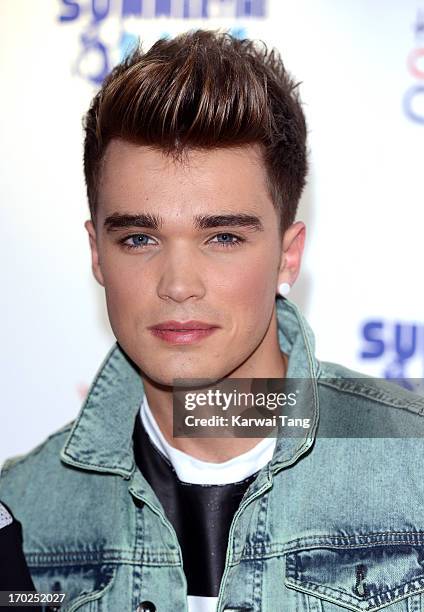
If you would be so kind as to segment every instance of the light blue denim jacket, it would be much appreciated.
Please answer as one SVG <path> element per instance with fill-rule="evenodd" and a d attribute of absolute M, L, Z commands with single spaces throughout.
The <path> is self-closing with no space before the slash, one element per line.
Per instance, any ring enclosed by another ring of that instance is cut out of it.
<path fill-rule="evenodd" d="M 314 421 L 302 437 L 278 437 L 274 456 L 249 487 L 232 521 L 217 611 L 292 612 L 335 612 L 340 610 L 403 612 L 424 612 L 424 462 L 423 425 L 424 399 L 391 383 L 373 380 L 336 364 L 319 362 L 314 355 L 314 337 L 307 323 L 291 300 L 277 298 L 279 344 L 289 358 L 287 377 L 312 379 L 311 411 Z M 152 601 L 158 612 L 183 612 L 187 610 L 186 584 L 178 540 L 156 496 L 134 463 L 132 444 L 134 422 L 144 390 L 136 368 L 116 343 L 97 373 L 78 418 L 55 433 L 28 454 L 10 459 L 4 464 L 0 479 L 0 498 L 8 504 L 23 527 L 25 555 L 38 592 L 64 591 L 69 595 L 63 611 L 104 612 L 135 612 L 143 601 Z M 371 437 L 381 422 L 392 435 Z"/>

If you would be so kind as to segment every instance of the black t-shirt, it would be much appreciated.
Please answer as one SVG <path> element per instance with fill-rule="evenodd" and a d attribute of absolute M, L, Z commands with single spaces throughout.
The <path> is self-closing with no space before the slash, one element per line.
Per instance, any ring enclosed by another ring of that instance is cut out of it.
<path fill-rule="evenodd" d="M 10 509 L 3 501 L 1 504 L 12 518 L 12 522 L 0 528 L 0 591 L 7 591 L 11 592 L 20 591 L 36 591 L 27 566 L 22 547 L 23 540 L 21 523 L 14 518 Z M 15 607 L 14 605 L 13 610 L 27 611 L 30 609 L 35 612 L 40 612 L 41 607 Z M 9 607 L 0 606 L 0 610 L 4 611 L 12 609 Z"/>
<path fill-rule="evenodd" d="M 176 531 L 183 557 L 183 566 L 187 581 L 188 595 L 208 597 L 217 597 L 224 568 L 229 531 L 233 517 L 247 488 L 255 479 L 256 473 L 239 482 L 221 485 L 199 484 L 186 483 L 180 480 L 170 462 L 151 441 L 138 413 L 136 419 L 134 434 L 134 452 L 136 464 L 156 494 L 164 509 L 166 515 Z"/>

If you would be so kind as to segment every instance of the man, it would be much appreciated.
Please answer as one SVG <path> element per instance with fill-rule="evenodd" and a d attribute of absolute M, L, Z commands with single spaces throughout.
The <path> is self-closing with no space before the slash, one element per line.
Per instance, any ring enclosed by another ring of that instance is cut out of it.
<path fill-rule="evenodd" d="M 295 83 L 286 72 L 278 54 L 226 35 L 201 30 L 158 42 L 145 54 L 138 50 L 112 71 L 93 101 L 85 120 L 84 166 L 91 217 L 85 224 L 89 237 L 94 278 L 104 287 L 110 322 L 117 341 L 100 368 L 77 419 L 53 435 L 27 455 L 6 461 L 0 481 L 0 494 L 23 524 L 25 555 L 37 590 L 67 592 L 64 610 L 157 611 L 213 610 L 266 612 L 358 610 L 424 611 L 424 522 L 421 468 L 422 438 L 413 436 L 422 430 L 423 399 L 392 384 L 367 379 L 336 364 L 319 362 L 314 354 L 314 337 L 308 324 L 286 294 L 299 275 L 306 226 L 295 218 L 307 171 L 306 126 Z M 310 393 L 302 397 L 292 414 L 307 410 L 310 425 L 293 436 L 280 427 L 278 437 L 176 437 L 173 431 L 174 382 L 199 380 L 308 380 Z"/>

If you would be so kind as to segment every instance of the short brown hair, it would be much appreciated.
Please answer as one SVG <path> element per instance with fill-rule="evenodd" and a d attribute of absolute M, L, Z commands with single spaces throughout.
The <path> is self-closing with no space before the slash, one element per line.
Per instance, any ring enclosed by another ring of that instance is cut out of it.
<path fill-rule="evenodd" d="M 280 228 L 282 232 L 294 221 L 300 197 L 305 184 L 307 171 L 306 122 L 297 91 L 297 85 L 285 69 L 279 53 L 274 48 L 269 52 L 265 43 L 261 49 L 250 39 L 237 39 L 227 32 L 199 29 L 181 34 L 171 39 L 159 39 L 147 52 L 143 52 L 140 45 L 108 75 L 92 101 L 83 123 L 85 131 L 84 152 L 84 169 L 90 213 L 94 224 L 97 210 L 97 196 L 102 162 L 106 148 L 111 139 L 119 137 L 130 142 L 158 147 L 165 153 L 180 159 L 183 152 L 191 148 L 210 149 L 220 147 L 260 143 L 267 175 L 269 192 L 280 219 Z"/>

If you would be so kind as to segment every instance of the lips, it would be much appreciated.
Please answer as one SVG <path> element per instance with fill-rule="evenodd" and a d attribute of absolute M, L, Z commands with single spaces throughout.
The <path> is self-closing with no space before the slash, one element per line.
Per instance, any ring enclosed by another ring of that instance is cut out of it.
<path fill-rule="evenodd" d="M 149 328 L 152 334 L 161 340 L 171 345 L 188 345 L 195 344 L 205 339 L 216 332 L 218 326 L 201 321 L 194 320 L 186 321 L 177 321 L 173 320 L 163 322 L 155 325 Z"/>
<path fill-rule="evenodd" d="M 200 321 L 193 320 L 182 322 L 170 320 L 151 326 L 149 329 L 177 331 L 205 330 L 218 327 L 216 325 Z"/>

